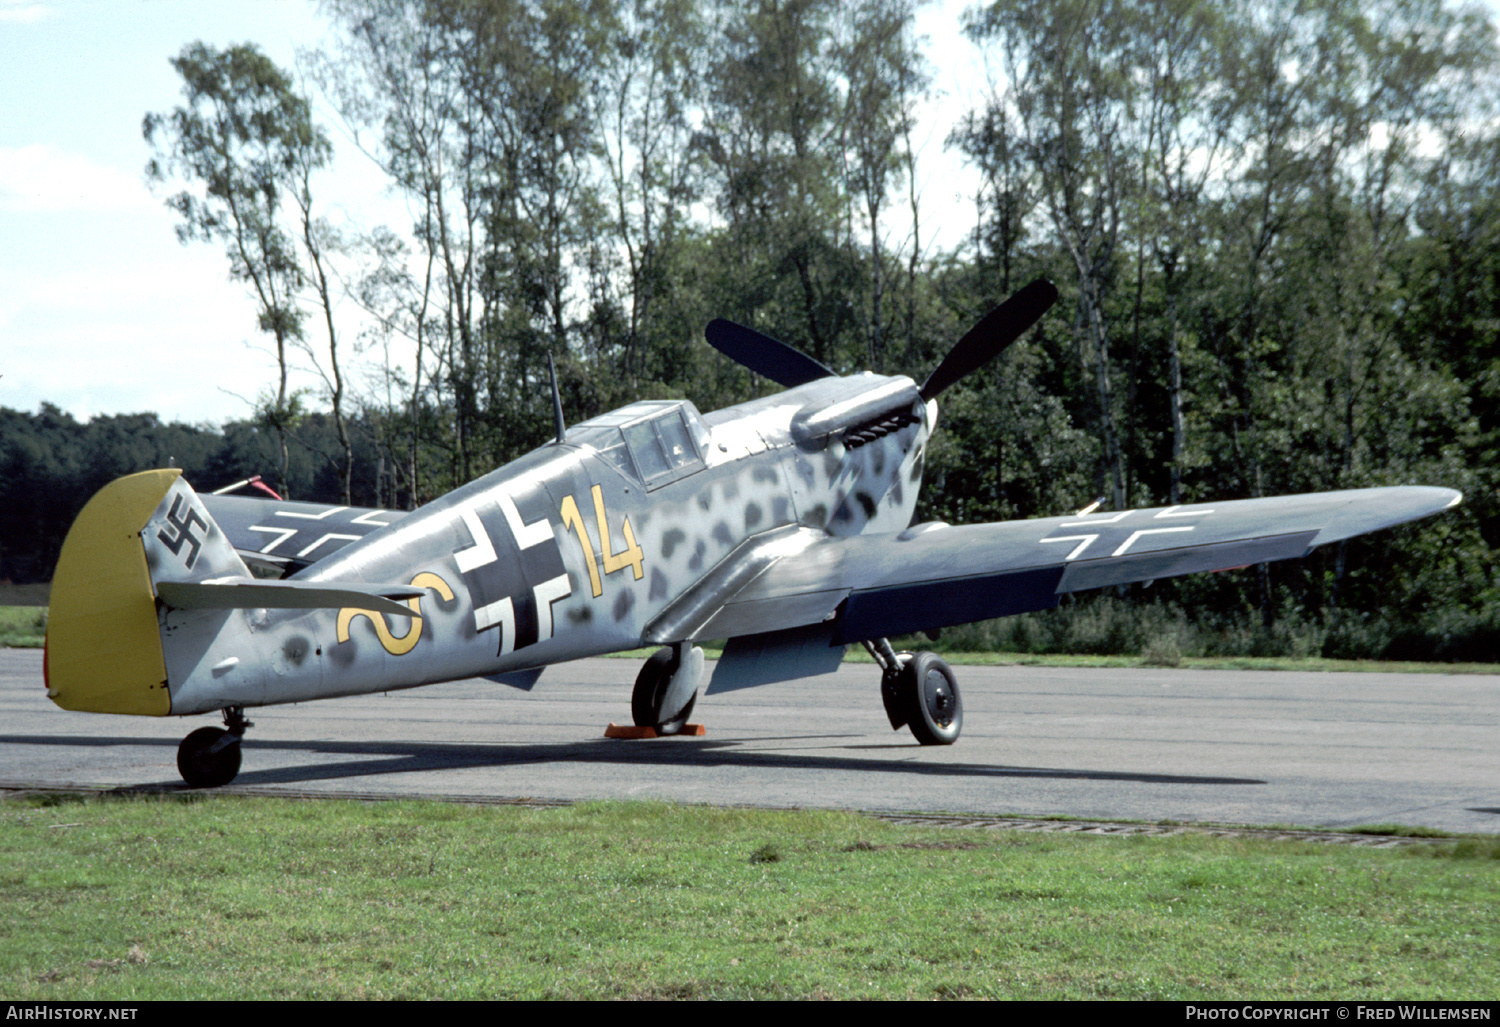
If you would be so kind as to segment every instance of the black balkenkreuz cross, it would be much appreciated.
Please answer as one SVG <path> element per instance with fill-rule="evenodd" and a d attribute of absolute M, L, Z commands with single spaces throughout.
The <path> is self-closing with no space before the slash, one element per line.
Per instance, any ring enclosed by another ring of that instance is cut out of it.
<path fill-rule="evenodd" d="M 500 492 L 495 502 L 464 510 L 461 515 L 473 542 L 453 555 L 470 594 L 474 611 L 476 632 L 499 628 L 498 656 L 553 637 L 552 602 L 571 595 L 572 589 L 549 518 L 550 500 L 540 488 L 522 486 L 515 497 Z"/>
<path fill-rule="evenodd" d="M 1058 544 L 1064 549 L 1063 562 L 1125 556 L 1133 552 L 1161 548 L 1160 543 L 1141 542 L 1154 536 L 1192 532 L 1201 523 L 1198 519 L 1213 514 L 1212 508 L 1178 506 L 1160 510 L 1153 514 L 1149 511 L 1123 511 L 1118 513 L 1093 515 L 1063 522 L 1055 526 L 1053 533 L 1039 541 L 1043 544 Z"/>

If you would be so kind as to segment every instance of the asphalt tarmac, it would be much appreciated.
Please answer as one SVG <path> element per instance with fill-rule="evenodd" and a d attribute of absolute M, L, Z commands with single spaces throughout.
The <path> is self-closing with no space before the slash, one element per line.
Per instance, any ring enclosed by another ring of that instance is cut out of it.
<path fill-rule="evenodd" d="M 965 708 L 963 737 L 951 747 L 922 747 L 906 731 L 892 732 L 881 708 L 875 667 L 847 662 L 835 675 L 700 698 L 692 719 L 707 727 L 706 736 L 617 742 L 602 737 L 609 722 L 628 723 L 635 661 L 600 658 L 549 668 L 529 694 L 479 679 L 362 697 L 252 710 L 238 786 L 302 792 L 557 799 L 648 798 L 700 803 L 1143 820 L 1339 828 L 1383 822 L 1500 835 L 1500 676 L 1001 667 L 956 667 Z M 39 650 L 0 650 L 0 787 L 182 785 L 174 762 L 180 738 L 217 717 L 155 718 L 67 713 L 45 699 Z"/>

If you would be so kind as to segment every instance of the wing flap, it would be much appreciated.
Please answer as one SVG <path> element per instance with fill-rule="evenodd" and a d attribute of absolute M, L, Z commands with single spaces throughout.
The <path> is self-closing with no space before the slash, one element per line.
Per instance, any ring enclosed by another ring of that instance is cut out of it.
<path fill-rule="evenodd" d="M 817 624 L 786 631 L 730 637 L 717 663 L 704 694 L 709 695 L 783 681 L 796 680 L 836 672 L 845 654 L 845 647 L 832 641 L 832 627 Z"/>
<path fill-rule="evenodd" d="M 852 591 L 839 615 L 833 638 L 834 644 L 844 644 L 1053 608 L 1059 603 L 1059 582 L 1064 572 L 1062 567 L 1043 567 L 1014 572 Z"/>

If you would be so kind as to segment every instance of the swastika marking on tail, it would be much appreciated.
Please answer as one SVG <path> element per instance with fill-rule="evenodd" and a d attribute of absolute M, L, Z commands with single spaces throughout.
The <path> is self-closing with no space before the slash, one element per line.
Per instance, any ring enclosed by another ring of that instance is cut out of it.
<path fill-rule="evenodd" d="M 192 569 L 198 557 L 202 544 L 202 539 L 192 533 L 195 524 L 207 532 L 208 524 L 189 503 L 186 508 L 184 517 L 178 515 L 184 504 L 183 495 L 174 496 L 172 505 L 166 517 L 169 526 L 174 529 L 175 535 L 169 536 L 165 529 L 159 530 L 156 537 L 175 555 L 181 556 L 183 547 L 185 543 L 190 547 L 184 561 L 187 569 Z"/>

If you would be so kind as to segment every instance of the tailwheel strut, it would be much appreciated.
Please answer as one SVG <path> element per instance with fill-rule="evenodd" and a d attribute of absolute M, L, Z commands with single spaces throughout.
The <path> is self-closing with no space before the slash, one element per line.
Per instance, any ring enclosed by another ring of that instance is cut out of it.
<path fill-rule="evenodd" d="M 241 744 L 245 731 L 254 724 L 245 717 L 241 707 L 228 707 L 223 710 L 224 728 L 204 727 L 191 732 L 179 745 L 177 759 L 179 772 L 188 786 L 196 788 L 211 788 L 226 785 L 236 777 L 241 765 Z"/>

